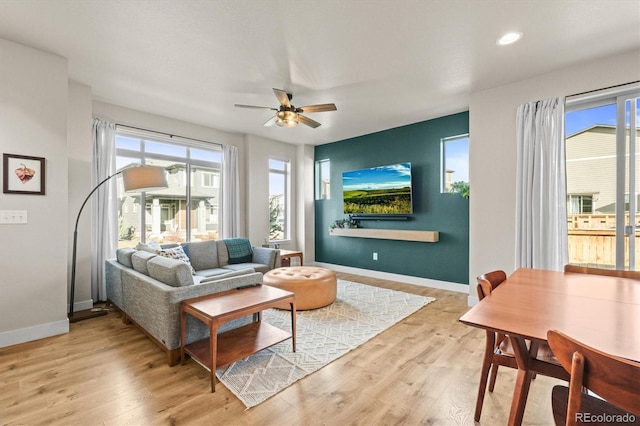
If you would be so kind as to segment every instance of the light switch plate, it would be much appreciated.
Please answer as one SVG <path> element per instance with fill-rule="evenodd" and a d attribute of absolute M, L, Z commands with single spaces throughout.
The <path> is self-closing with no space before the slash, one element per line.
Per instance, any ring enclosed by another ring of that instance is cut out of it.
<path fill-rule="evenodd" d="M 26 224 L 28 221 L 27 210 L 0 210 L 0 224 Z"/>

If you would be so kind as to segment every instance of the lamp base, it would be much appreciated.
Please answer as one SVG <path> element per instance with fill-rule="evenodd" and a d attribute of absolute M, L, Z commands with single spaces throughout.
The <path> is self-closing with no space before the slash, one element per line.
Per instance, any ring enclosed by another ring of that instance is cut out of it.
<path fill-rule="evenodd" d="M 98 317 L 102 316 L 107 315 L 108 311 L 104 310 L 93 311 L 92 309 L 76 312 L 68 314 L 69 323 L 73 323 L 84 320 Z"/>

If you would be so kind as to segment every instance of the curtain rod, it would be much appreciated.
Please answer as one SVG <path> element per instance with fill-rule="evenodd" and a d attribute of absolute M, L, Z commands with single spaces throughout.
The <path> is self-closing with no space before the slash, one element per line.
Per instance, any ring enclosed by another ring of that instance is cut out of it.
<path fill-rule="evenodd" d="M 640 80 L 636 80 L 631 82 L 615 85 L 603 88 L 587 91 L 570 95 L 566 97 L 571 97 L 583 95 L 591 93 L 599 92 L 600 91 L 612 89 L 616 88 L 633 84 L 640 83 Z"/>
<path fill-rule="evenodd" d="M 175 135 L 163 132 L 156 131 L 133 126 L 115 122 L 116 126 L 123 127 L 136 130 L 147 132 L 154 133 L 167 136 L 170 138 L 174 138 L 175 137 L 195 141 L 204 143 L 209 144 L 218 145 L 222 145 L 222 144 L 204 140 L 188 137 L 181 136 L 179 135 Z"/>

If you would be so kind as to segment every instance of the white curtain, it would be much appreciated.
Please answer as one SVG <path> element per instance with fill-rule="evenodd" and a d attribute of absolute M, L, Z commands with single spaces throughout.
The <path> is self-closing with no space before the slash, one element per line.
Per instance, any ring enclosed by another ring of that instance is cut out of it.
<path fill-rule="evenodd" d="M 564 114 L 564 98 L 555 98 L 519 105 L 517 112 L 517 168 L 516 211 L 516 267 L 525 267 L 555 270 L 561 270 L 568 261 L 568 240 L 567 231 Z"/>
<path fill-rule="evenodd" d="M 117 178 L 112 178 L 93 194 L 92 203 L 93 218 L 92 223 L 92 297 L 94 301 L 105 301 L 107 298 L 105 282 L 105 269 L 104 264 L 106 259 L 114 257 L 117 246 L 118 228 L 116 206 L 117 197 L 116 186 Z M 115 145 L 116 129 L 116 124 L 96 118 L 93 122 L 92 130 L 93 142 L 92 184 L 93 188 L 109 176 L 113 175 L 116 170 L 116 149 Z"/>
<path fill-rule="evenodd" d="M 221 219 L 222 225 L 222 231 L 221 238 L 229 238 L 240 237 L 240 221 L 239 188 L 238 153 L 237 147 L 229 145 L 223 145 L 223 152 L 222 177 L 222 215 Z"/>

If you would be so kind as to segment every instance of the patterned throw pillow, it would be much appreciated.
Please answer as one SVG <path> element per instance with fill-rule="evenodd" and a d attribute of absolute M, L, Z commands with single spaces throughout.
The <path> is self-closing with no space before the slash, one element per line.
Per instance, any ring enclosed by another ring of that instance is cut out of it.
<path fill-rule="evenodd" d="M 156 252 L 158 255 L 182 261 L 188 265 L 193 275 L 195 275 L 196 271 L 192 266 L 189 258 L 186 254 L 181 246 L 173 248 L 169 248 L 161 250 L 157 250 Z"/>

